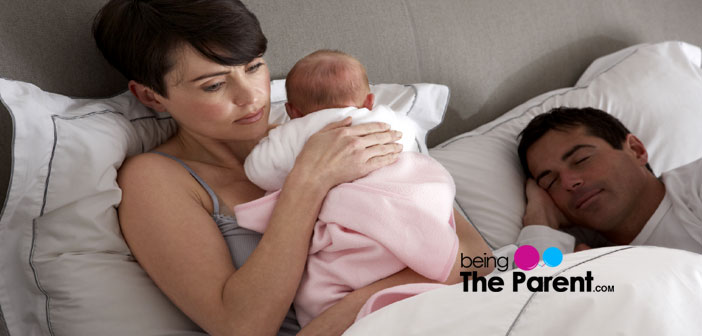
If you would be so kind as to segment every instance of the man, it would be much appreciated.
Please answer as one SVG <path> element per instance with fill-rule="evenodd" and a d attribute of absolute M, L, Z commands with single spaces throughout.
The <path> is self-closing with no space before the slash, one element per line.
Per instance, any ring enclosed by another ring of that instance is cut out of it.
<path fill-rule="evenodd" d="M 573 251 L 574 238 L 556 229 L 570 226 L 594 230 L 599 233 L 600 241 L 594 242 L 595 246 L 610 245 L 651 245 L 678 248 L 702 254 L 702 159 L 670 171 L 657 178 L 648 165 L 648 154 L 642 142 L 632 134 L 615 118 L 603 111 L 591 108 L 556 108 L 533 119 L 522 132 L 518 152 L 522 166 L 528 178 L 526 186 L 527 206 L 523 219 L 524 227 L 518 240 L 520 244 L 535 245 L 539 250 L 555 245 L 565 251 Z M 576 250 L 590 247 L 581 243 Z"/>

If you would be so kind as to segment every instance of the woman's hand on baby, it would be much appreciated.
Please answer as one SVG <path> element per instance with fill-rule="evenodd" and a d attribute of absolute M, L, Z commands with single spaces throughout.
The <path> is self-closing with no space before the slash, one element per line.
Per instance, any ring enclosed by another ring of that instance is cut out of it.
<path fill-rule="evenodd" d="M 351 118 L 348 117 L 342 121 L 331 123 L 310 137 L 297 159 L 293 170 L 306 175 L 323 184 L 323 187 L 330 189 L 339 184 L 352 181 L 366 175 L 374 170 L 394 163 L 402 150 L 402 145 L 394 142 L 402 137 L 401 132 L 390 130 L 388 124 L 376 122 L 351 126 Z"/>

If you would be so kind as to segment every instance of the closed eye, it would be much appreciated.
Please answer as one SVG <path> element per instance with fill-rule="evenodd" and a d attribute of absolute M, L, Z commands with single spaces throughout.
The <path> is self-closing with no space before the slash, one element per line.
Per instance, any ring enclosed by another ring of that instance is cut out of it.
<path fill-rule="evenodd" d="M 553 185 L 557 178 L 553 177 L 553 173 L 550 173 L 537 181 L 537 183 L 542 189 L 547 190 Z"/>
<path fill-rule="evenodd" d="M 257 63 L 252 65 L 248 67 L 247 66 L 246 72 L 252 73 L 259 69 L 265 63 L 261 62 L 259 62 Z"/>
<path fill-rule="evenodd" d="M 589 156 L 587 156 L 581 159 L 576 161 L 576 162 L 574 163 L 579 164 L 585 161 L 591 157 Z"/>
<path fill-rule="evenodd" d="M 549 190 L 556 181 L 556 179 L 553 179 L 548 185 L 545 189 L 545 190 Z"/>
<path fill-rule="evenodd" d="M 219 90 L 225 83 L 226 82 L 219 82 L 212 85 L 204 87 L 203 90 L 207 92 L 215 92 Z"/>

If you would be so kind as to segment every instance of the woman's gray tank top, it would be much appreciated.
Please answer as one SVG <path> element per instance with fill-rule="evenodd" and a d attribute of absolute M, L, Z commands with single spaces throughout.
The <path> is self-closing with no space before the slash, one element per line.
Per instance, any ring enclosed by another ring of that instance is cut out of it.
<path fill-rule="evenodd" d="M 238 270 L 248 258 L 258 244 L 261 238 L 261 234 L 238 226 L 235 216 L 221 213 L 219 204 L 220 200 L 209 185 L 184 162 L 178 158 L 162 152 L 152 151 L 152 153 L 159 154 L 172 159 L 179 163 L 189 172 L 206 191 L 212 200 L 213 204 L 213 212 L 211 216 L 220 230 L 228 246 L 235 266 Z M 300 329 L 295 317 L 294 309 L 291 307 L 279 331 L 278 335 L 295 335 Z"/>

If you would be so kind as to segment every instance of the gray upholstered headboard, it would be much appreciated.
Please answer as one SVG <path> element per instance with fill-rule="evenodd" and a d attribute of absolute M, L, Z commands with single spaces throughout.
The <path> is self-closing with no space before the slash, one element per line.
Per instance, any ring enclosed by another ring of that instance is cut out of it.
<path fill-rule="evenodd" d="M 273 78 L 281 78 L 298 58 L 318 48 L 341 49 L 358 57 L 366 66 L 371 82 L 433 82 L 447 84 L 451 89 L 451 101 L 445 122 L 428 136 L 430 146 L 491 120 L 531 97 L 552 89 L 572 85 L 589 63 L 597 57 L 636 43 L 677 39 L 702 45 L 702 1 L 696 0 L 494 0 L 351 0 L 244 0 L 258 16 L 269 41 L 267 57 Z M 34 0 L 12 1 L 3 0 L 0 13 L 0 77 L 31 82 L 48 91 L 83 97 L 108 96 L 125 89 L 125 80 L 107 65 L 95 48 L 90 33 L 91 18 L 105 0 L 44 1 Z M 4 204 L 11 159 L 12 124 L 7 112 L 0 105 L 0 204 Z M 0 322 L 0 336 L 7 332 Z"/>

